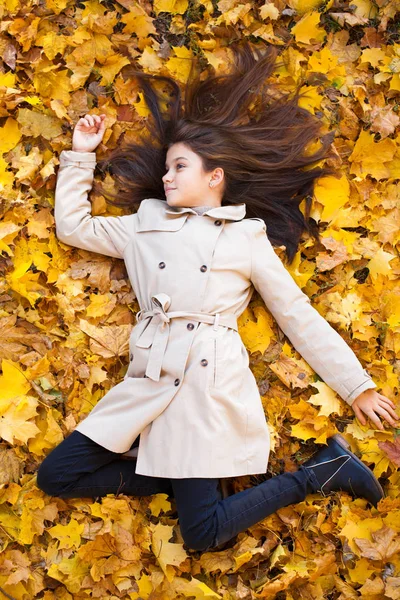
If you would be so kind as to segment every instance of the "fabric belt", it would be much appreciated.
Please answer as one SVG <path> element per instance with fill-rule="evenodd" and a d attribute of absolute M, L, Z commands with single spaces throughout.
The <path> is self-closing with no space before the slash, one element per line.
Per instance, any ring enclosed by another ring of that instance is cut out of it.
<path fill-rule="evenodd" d="M 152 321 L 140 335 L 135 346 L 146 348 L 151 347 L 148 361 L 145 373 L 147 377 L 155 381 L 159 381 L 163 361 L 169 337 L 169 328 L 170 320 L 176 318 L 183 318 L 192 320 L 198 322 L 202 322 L 212 324 L 215 331 L 220 326 L 227 327 L 238 331 L 237 318 L 233 313 L 222 314 L 218 313 L 212 314 L 199 312 L 177 311 L 167 312 L 172 300 L 166 293 L 160 293 L 151 297 L 152 303 L 156 306 L 151 310 L 140 310 L 136 315 L 137 323 L 149 317 Z"/>

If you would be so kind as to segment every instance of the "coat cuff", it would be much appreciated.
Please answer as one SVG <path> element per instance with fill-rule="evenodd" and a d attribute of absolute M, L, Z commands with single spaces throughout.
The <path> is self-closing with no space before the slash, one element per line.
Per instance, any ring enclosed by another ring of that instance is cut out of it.
<path fill-rule="evenodd" d="M 363 392 L 368 389 L 373 389 L 377 387 L 377 386 L 374 382 L 366 369 L 363 370 L 365 377 L 363 381 L 362 381 L 348 394 L 346 398 L 344 398 L 347 403 L 351 406 L 356 398 Z"/>
<path fill-rule="evenodd" d="M 97 160 L 96 153 L 94 152 L 80 152 L 69 150 L 63 150 L 60 155 L 59 159 L 60 167 L 71 165 L 87 168 L 95 168 Z"/>

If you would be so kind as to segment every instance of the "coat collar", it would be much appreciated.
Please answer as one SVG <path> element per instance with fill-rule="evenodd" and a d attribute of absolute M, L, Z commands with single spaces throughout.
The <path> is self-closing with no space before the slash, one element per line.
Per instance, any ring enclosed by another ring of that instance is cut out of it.
<path fill-rule="evenodd" d="M 201 214 L 204 215 L 208 215 L 213 218 L 218 218 L 237 221 L 241 220 L 245 217 L 246 211 L 246 207 L 245 202 L 241 204 L 223 206 L 212 208 Z M 180 214 L 188 212 L 192 213 L 197 214 L 196 211 L 189 207 L 170 207 L 165 200 L 165 204 L 169 207 L 164 209 L 167 214 Z"/>
<path fill-rule="evenodd" d="M 137 213 L 139 220 L 138 231 L 149 231 L 153 230 L 176 231 L 182 227 L 191 212 L 197 215 L 196 211 L 189 207 L 170 207 L 165 199 L 148 198 L 141 201 Z M 210 217 L 236 221 L 242 220 L 245 216 L 246 212 L 246 206 L 243 202 L 242 204 L 222 206 L 213 208 L 206 211 L 202 214 Z"/>

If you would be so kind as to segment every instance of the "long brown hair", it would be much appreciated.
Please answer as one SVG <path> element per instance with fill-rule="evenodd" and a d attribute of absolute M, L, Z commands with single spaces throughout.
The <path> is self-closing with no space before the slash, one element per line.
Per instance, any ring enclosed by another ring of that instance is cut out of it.
<path fill-rule="evenodd" d="M 319 241 L 318 225 L 310 217 L 314 183 L 317 178 L 327 175 L 335 175 L 335 171 L 327 166 L 310 168 L 326 157 L 335 132 L 321 135 L 322 122 L 308 111 L 298 105 L 301 83 L 295 88 L 293 95 L 280 93 L 278 85 L 264 81 L 272 74 L 278 53 L 274 45 L 261 49 L 244 40 L 230 46 L 233 52 L 234 66 L 231 72 L 218 75 L 198 73 L 198 60 L 193 60 L 185 92 L 184 115 L 182 109 L 180 86 L 172 77 L 146 74 L 128 67 L 127 73 L 138 80 L 153 121 L 146 120 L 147 133 L 139 135 L 139 143 L 127 143 L 116 149 L 96 166 L 108 170 L 115 178 L 119 191 L 115 193 L 101 191 L 110 203 L 120 207 L 137 208 L 142 200 L 149 197 L 165 199 L 163 178 L 167 150 L 173 143 L 182 142 L 201 157 L 204 171 L 208 172 L 217 167 L 222 167 L 226 178 L 221 205 L 246 203 L 246 217 L 259 217 L 266 223 L 268 237 L 273 245 L 284 245 L 287 258 L 291 264 L 297 251 L 301 235 L 305 231 Z M 155 88 L 160 86 L 157 81 L 172 88 L 167 115 L 161 111 L 159 94 Z M 319 149 L 311 155 L 308 144 L 320 138 Z M 305 198 L 305 217 L 298 207 Z"/>

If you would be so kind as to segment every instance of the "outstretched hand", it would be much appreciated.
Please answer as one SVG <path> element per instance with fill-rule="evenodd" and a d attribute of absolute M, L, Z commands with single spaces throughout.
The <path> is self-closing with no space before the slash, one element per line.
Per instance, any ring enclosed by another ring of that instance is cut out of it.
<path fill-rule="evenodd" d="M 106 128 L 105 123 L 105 114 L 98 115 L 94 114 L 92 115 L 88 114 L 84 117 L 80 118 L 74 129 L 72 140 L 72 150 L 78 152 L 92 152 L 100 143 L 103 137 Z"/>
<path fill-rule="evenodd" d="M 380 429 L 383 431 L 384 427 L 379 418 L 378 413 L 392 426 L 397 428 L 396 421 L 399 417 L 395 410 L 395 404 L 388 398 L 372 389 L 367 389 L 356 398 L 352 404 L 352 407 L 357 418 L 363 426 L 368 422 L 363 413 Z"/>

